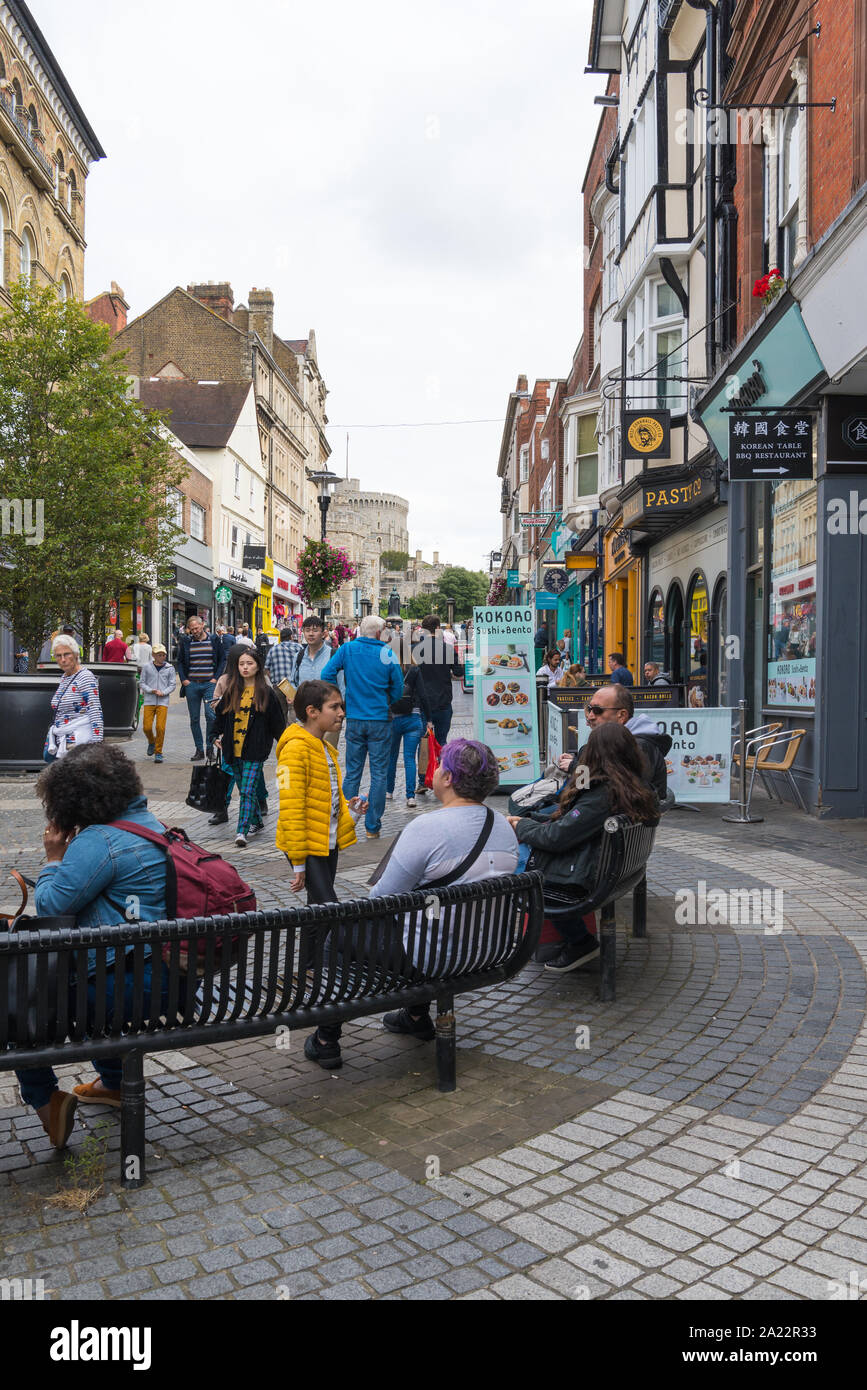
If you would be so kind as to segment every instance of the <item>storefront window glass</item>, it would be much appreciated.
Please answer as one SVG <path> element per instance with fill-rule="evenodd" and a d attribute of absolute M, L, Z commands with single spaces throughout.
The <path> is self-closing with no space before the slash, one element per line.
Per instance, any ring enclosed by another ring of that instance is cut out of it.
<path fill-rule="evenodd" d="M 815 482 L 793 481 L 771 485 L 771 588 L 768 618 L 768 656 L 767 703 L 773 706 L 814 707 L 816 687 L 816 618 L 817 596 L 816 547 L 817 529 L 817 490 Z"/>
<path fill-rule="evenodd" d="M 718 668 L 718 705 L 725 707 L 728 702 L 728 649 L 727 636 L 728 632 L 727 611 L 727 587 L 724 581 L 717 586 L 715 603 L 717 618 Z"/>
<path fill-rule="evenodd" d="M 700 573 L 693 582 L 690 593 L 689 606 L 689 655 L 688 660 L 689 704 L 696 706 L 707 704 L 708 640 L 708 594 L 706 581 Z"/>
<path fill-rule="evenodd" d="M 665 612 L 662 594 L 657 589 L 651 598 L 649 627 L 650 639 L 648 659 L 656 663 L 661 670 L 665 670 Z"/>

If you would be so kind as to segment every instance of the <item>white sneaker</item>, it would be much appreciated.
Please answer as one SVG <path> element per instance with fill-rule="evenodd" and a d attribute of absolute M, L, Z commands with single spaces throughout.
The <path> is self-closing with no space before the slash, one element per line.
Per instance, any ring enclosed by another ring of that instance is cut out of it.
<path fill-rule="evenodd" d="M 235 843 L 236 847 L 246 847 L 247 841 L 245 834 L 239 834 L 236 836 Z"/>
<path fill-rule="evenodd" d="M 415 797 L 407 798 L 406 804 L 408 808 L 417 808 L 417 802 Z"/>

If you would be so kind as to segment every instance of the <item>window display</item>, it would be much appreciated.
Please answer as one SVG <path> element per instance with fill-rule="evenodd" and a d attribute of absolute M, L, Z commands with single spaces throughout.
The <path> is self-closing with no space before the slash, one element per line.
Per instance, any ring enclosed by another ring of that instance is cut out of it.
<path fill-rule="evenodd" d="M 817 491 L 815 482 L 783 482 L 773 486 L 771 509 L 771 589 L 768 624 L 768 658 L 767 703 L 773 706 L 814 707 L 816 691 L 816 618 L 817 580 L 816 561 Z"/>

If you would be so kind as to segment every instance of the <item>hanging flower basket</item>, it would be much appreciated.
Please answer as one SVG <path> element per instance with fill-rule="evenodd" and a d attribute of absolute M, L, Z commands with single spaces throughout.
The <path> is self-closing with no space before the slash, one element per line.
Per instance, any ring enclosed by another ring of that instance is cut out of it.
<path fill-rule="evenodd" d="M 307 605 L 311 606 L 322 602 L 345 582 L 358 574 L 357 567 L 350 561 L 343 549 L 333 547 L 326 541 L 308 539 L 298 559 L 299 594 Z"/>
<path fill-rule="evenodd" d="M 762 299 L 766 307 L 773 303 L 786 287 L 786 283 L 779 269 L 774 267 L 767 274 L 754 281 L 753 296 Z"/>
<path fill-rule="evenodd" d="M 499 576 L 492 581 L 487 600 L 488 604 L 493 605 L 499 605 L 505 600 L 507 589 L 506 581 L 503 576 Z"/>

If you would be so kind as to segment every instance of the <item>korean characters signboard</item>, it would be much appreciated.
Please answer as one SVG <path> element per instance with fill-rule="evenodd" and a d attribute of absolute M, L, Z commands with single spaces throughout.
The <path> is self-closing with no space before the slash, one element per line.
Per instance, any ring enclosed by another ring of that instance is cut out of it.
<path fill-rule="evenodd" d="M 474 670 L 474 715 L 475 737 L 490 747 L 497 758 L 501 787 L 518 787 L 540 776 L 533 634 L 533 607 L 475 607 L 473 612 Z"/>
<path fill-rule="evenodd" d="M 811 480 L 813 476 L 813 426 L 811 413 L 776 412 L 731 417 L 729 423 L 729 481 L 766 481 Z"/>

